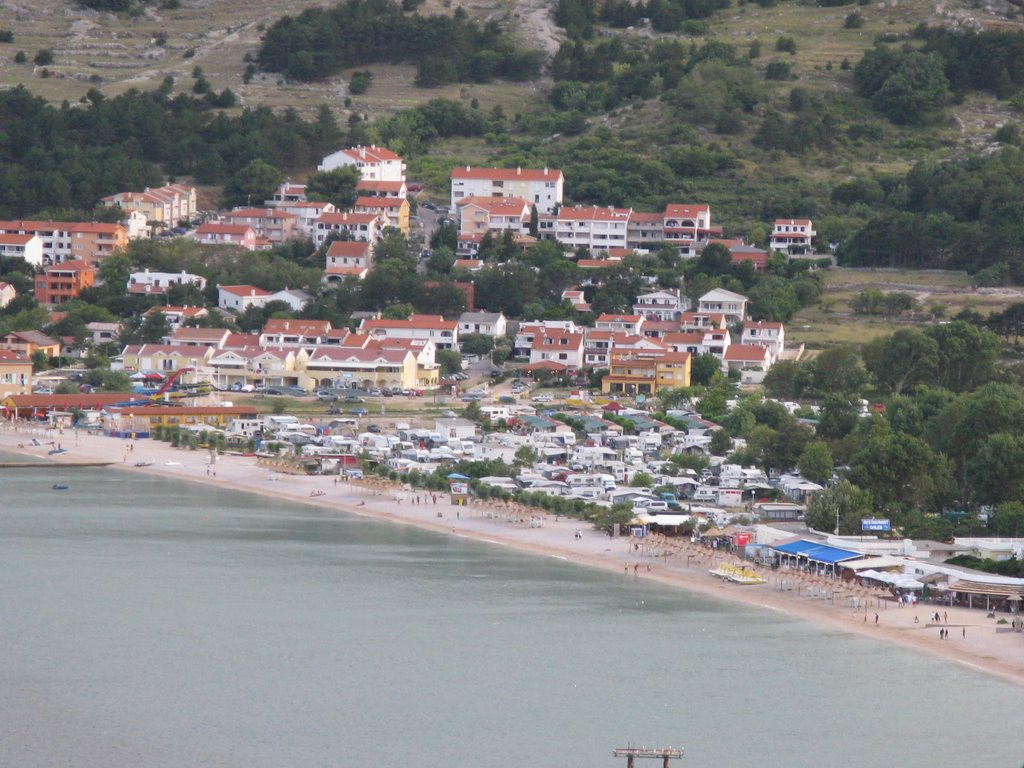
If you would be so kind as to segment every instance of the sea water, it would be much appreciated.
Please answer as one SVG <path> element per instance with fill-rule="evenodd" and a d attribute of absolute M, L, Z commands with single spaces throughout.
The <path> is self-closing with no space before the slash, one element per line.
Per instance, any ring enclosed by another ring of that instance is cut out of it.
<path fill-rule="evenodd" d="M 64 471 L 68 491 L 50 491 L 51 474 L 0 470 L 0 765 L 14 767 L 207 766 L 400 766 L 404 768 L 598 768 L 619 765 L 611 749 L 624 746 L 684 746 L 689 768 L 944 766 L 1019 767 L 1024 759 L 1022 689 L 976 671 L 859 637 L 829 631 L 770 612 L 713 601 L 623 575 L 297 504 L 117 471 Z"/>

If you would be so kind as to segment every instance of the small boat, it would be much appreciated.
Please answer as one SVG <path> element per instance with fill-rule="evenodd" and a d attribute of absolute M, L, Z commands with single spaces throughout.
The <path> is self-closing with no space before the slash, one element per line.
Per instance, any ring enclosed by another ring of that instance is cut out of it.
<path fill-rule="evenodd" d="M 49 451 L 48 450 L 48 455 L 55 455 L 62 454 L 67 452 L 66 449 L 58 448 L 56 448 Z"/>
<path fill-rule="evenodd" d="M 165 467 L 166 466 L 181 466 L 181 462 L 174 461 L 170 460 L 164 462 Z"/>
<path fill-rule="evenodd" d="M 709 571 L 709 573 L 724 580 L 743 585 L 754 585 L 766 583 L 766 580 L 760 576 L 752 569 L 746 566 L 723 563 L 714 569 Z"/>
<path fill-rule="evenodd" d="M 139 461 L 134 464 L 135 467 L 145 467 L 152 466 L 154 462 L 148 461 Z"/>
<path fill-rule="evenodd" d="M 52 486 L 52 490 L 68 490 L 70 485 L 65 484 L 55 483 Z"/>

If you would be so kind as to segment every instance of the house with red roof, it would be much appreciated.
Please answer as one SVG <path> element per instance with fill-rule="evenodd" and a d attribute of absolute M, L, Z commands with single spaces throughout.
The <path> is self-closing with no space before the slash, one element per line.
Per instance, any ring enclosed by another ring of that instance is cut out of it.
<path fill-rule="evenodd" d="M 779 322 L 757 321 L 749 321 L 744 324 L 741 336 L 740 343 L 746 345 L 761 345 L 767 347 L 773 363 L 785 351 L 785 332 L 783 324 Z"/>
<path fill-rule="evenodd" d="M 272 292 L 248 285 L 229 285 L 227 286 L 218 286 L 218 308 L 241 313 L 251 306 L 263 307 L 271 300 Z"/>
<path fill-rule="evenodd" d="M 393 198 L 407 198 L 409 189 L 405 181 L 389 181 L 361 179 L 356 186 L 356 191 L 359 196 L 371 196 Z"/>
<path fill-rule="evenodd" d="M 465 166 L 452 169 L 450 207 L 454 211 L 462 200 L 473 197 L 484 198 L 510 197 L 524 199 L 529 206 L 536 206 L 538 213 L 551 214 L 561 205 L 563 197 L 564 177 L 561 171 L 556 169 L 488 168 Z"/>
<path fill-rule="evenodd" d="M 627 229 L 632 210 L 612 207 L 586 206 L 565 207 L 559 208 L 554 225 L 554 236 L 564 247 L 573 248 L 585 247 L 595 251 L 606 251 L 610 249 L 627 247 Z"/>
<path fill-rule="evenodd" d="M 381 215 L 399 229 L 404 235 L 408 235 L 410 228 L 410 207 L 407 199 L 403 198 L 378 196 L 359 196 L 353 206 L 353 211 L 357 213 L 369 213 Z"/>
<path fill-rule="evenodd" d="M 335 212 L 323 213 L 315 222 L 313 238 L 317 247 L 322 246 L 331 233 L 347 232 L 351 239 L 368 241 L 371 245 L 377 242 L 384 228 L 391 225 L 390 220 L 384 215 L 377 213 Z"/>
<path fill-rule="evenodd" d="M 546 328 L 536 334 L 530 348 L 529 362 L 531 369 L 538 364 L 551 363 L 566 369 L 578 370 L 584 366 L 584 360 L 583 353 L 585 341 L 585 335 L 581 332 L 566 331 L 554 328 Z"/>
<path fill-rule="evenodd" d="M 682 313 L 689 305 L 689 299 L 681 295 L 680 289 L 663 289 L 638 295 L 633 307 L 633 313 L 642 316 L 648 321 L 673 321 L 678 320 Z"/>
<path fill-rule="evenodd" d="M 672 389 L 690 386 L 691 354 L 684 352 L 678 352 L 668 349 L 656 349 L 654 350 L 612 350 L 609 362 L 609 372 L 602 379 L 602 392 L 606 394 L 646 395 L 651 396 L 663 389 Z"/>
<path fill-rule="evenodd" d="M 25 234 L 0 234 L 0 258 L 15 258 L 20 259 L 32 266 L 40 268 L 43 264 L 43 247 L 42 240 L 35 234 L 27 233 Z"/>
<path fill-rule="evenodd" d="M 368 181 L 405 181 L 406 166 L 401 157 L 386 148 L 373 145 L 354 147 L 337 151 L 323 158 L 316 170 L 324 172 L 346 167 L 354 167 L 359 171 L 361 179 Z"/>
<path fill-rule="evenodd" d="M 761 345 L 733 344 L 727 349 L 723 358 L 723 372 L 734 370 L 740 371 L 742 383 L 761 383 L 772 364 L 771 354 L 768 347 Z"/>
<path fill-rule="evenodd" d="M 678 332 L 665 334 L 662 341 L 676 351 L 689 353 L 694 356 L 706 355 L 713 355 L 721 361 L 732 344 L 730 332 L 726 329 L 705 329 L 703 330 Z"/>
<path fill-rule="evenodd" d="M 517 197 L 483 197 L 472 196 L 459 199 L 456 208 L 460 235 L 484 235 L 489 232 L 497 234 L 507 230 L 520 235 L 528 234 L 531 212 L 529 203 L 525 199 Z"/>
<path fill-rule="evenodd" d="M 102 198 L 102 205 L 119 207 L 128 212 L 138 212 L 142 214 L 151 229 L 176 227 L 181 221 L 190 222 L 194 220 L 198 212 L 197 193 L 194 187 L 178 184 L 169 184 L 158 188 L 146 188 L 142 191 L 126 191 Z"/>
<path fill-rule="evenodd" d="M 42 243 L 42 257 L 44 263 L 53 264 L 71 260 L 84 260 L 95 265 L 108 255 L 128 245 L 128 233 L 124 226 L 114 223 L 103 223 L 15 220 L 0 222 L 0 235 L 36 235 Z"/>
<path fill-rule="evenodd" d="M 706 204 L 668 204 L 665 209 L 663 216 L 664 241 L 679 246 L 688 246 L 697 241 L 705 240 L 718 231 L 711 228 L 711 219 L 710 206 Z"/>
<path fill-rule="evenodd" d="M 262 208 L 237 208 L 222 215 L 221 222 L 227 224 L 250 226 L 255 230 L 257 237 L 261 237 L 275 244 L 300 236 L 304 234 L 296 215 L 280 208 L 266 207 Z"/>
<path fill-rule="evenodd" d="M 314 346 L 326 343 L 328 333 L 332 329 L 329 321 L 319 320 L 270 319 L 263 326 L 259 339 L 259 346 Z"/>
<path fill-rule="evenodd" d="M 257 233 L 254 227 L 248 224 L 240 224 L 208 222 L 201 225 L 194 230 L 193 236 L 198 243 L 205 245 L 230 245 L 253 251 L 257 250 Z"/>
<path fill-rule="evenodd" d="M 147 316 L 158 313 L 164 316 L 169 327 L 173 329 L 185 323 L 190 320 L 198 320 L 209 316 L 208 310 L 204 307 L 182 306 L 163 305 L 151 308 L 145 312 Z"/>
<path fill-rule="evenodd" d="M 10 396 L 30 394 L 32 390 L 33 363 L 29 357 L 7 349 L 0 349 L 0 402 Z"/>
<path fill-rule="evenodd" d="M 813 253 L 816 234 L 811 220 L 807 219 L 775 219 L 769 242 L 771 250 L 778 251 L 791 255 L 799 255 Z"/>
<path fill-rule="evenodd" d="M 562 301 L 568 301 L 576 312 L 590 312 L 592 309 L 591 305 L 586 301 L 584 291 L 575 287 L 565 289 L 560 296 Z"/>
<path fill-rule="evenodd" d="M 634 335 L 641 335 L 643 326 L 645 319 L 643 315 L 637 314 L 620 314 L 602 313 L 597 319 L 594 327 L 598 330 L 616 331 Z"/>
<path fill-rule="evenodd" d="M 339 283 L 345 278 L 350 276 L 364 279 L 372 264 L 372 248 L 370 243 L 364 240 L 350 241 L 335 240 L 329 245 L 326 254 L 326 265 L 323 279 L 325 283 Z"/>
<path fill-rule="evenodd" d="M 96 268 L 83 260 L 72 260 L 46 267 L 44 273 L 35 275 L 35 298 L 40 304 L 51 305 L 63 304 L 80 296 L 82 291 L 95 285 Z"/>
<path fill-rule="evenodd" d="M 359 330 L 375 339 L 416 339 L 433 341 L 438 349 L 458 350 L 459 326 L 457 321 L 448 321 L 439 315 L 419 315 L 415 314 L 406 320 L 395 320 L 383 318 L 375 319 L 366 318 L 361 321 Z"/>

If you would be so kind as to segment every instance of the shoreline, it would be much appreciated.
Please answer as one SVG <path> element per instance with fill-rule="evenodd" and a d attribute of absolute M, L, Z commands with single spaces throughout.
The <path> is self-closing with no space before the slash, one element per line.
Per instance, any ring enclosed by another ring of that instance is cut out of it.
<path fill-rule="evenodd" d="M 527 554 L 556 558 L 577 565 L 625 574 L 626 578 L 643 579 L 710 598 L 783 614 L 828 630 L 873 637 L 1024 686 L 1024 638 L 1016 632 L 996 633 L 995 622 L 981 610 L 925 604 L 900 608 L 889 601 L 873 601 L 868 609 L 843 604 L 845 596 L 832 601 L 807 595 L 825 584 L 787 571 L 758 570 L 769 582 L 759 586 L 742 586 L 715 578 L 708 571 L 719 563 L 739 561 L 683 539 L 662 540 L 652 537 L 635 547 L 632 538 L 611 539 L 578 520 L 557 518 L 544 512 L 508 504 L 478 501 L 464 508 L 450 505 L 445 494 L 410 491 L 371 478 L 351 483 L 335 476 L 276 475 L 272 470 L 256 466 L 255 458 L 221 454 L 212 466 L 207 451 L 176 449 L 165 443 L 144 440 L 131 444 L 124 439 L 5 424 L 0 430 L 0 450 L 48 461 L 53 467 L 103 461 L 114 468 L 172 478 L 314 506 L 324 509 L 508 547 Z M 937 625 L 928 618 L 936 610 L 949 616 Z M 65 453 L 49 455 L 51 441 L 59 442 Z M 793 592 L 778 589 L 781 579 L 795 585 Z M 939 639 L 939 626 L 950 628 L 949 639 Z M 829 589 L 845 586 L 840 582 L 829 582 Z M 540 527 L 530 527 L 531 517 L 540 521 Z M 134 467 L 138 461 L 152 462 L 150 466 Z M 44 475 L 46 485 L 58 478 Z M 61 482 L 74 482 L 70 472 Z M 34 437 L 41 445 L 29 444 Z"/>

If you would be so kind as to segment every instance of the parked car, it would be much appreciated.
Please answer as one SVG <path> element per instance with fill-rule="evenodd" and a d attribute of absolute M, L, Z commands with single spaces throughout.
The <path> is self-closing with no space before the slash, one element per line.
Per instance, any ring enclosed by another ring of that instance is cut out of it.
<path fill-rule="evenodd" d="M 286 388 L 289 394 L 301 396 L 306 396 L 310 393 L 305 389 L 297 385 L 293 385 Z"/>
<path fill-rule="evenodd" d="M 316 398 L 321 401 L 331 402 L 337 399 L 336 395 L 332 392 L 325 390 L 318 390 L 316 393 Z"/>
<path fill-rule="evenodd" d="M 286 393 L 282 390 L 277 388 L 267 388 L 263 390 L 263 394 L 270 396 L 282 396 Z"/>
<path fill-rule="evenodd" d="M 368 432 L 373 433 L 380 433 L 381 429 L 379 425 L 375 424 L 370 424 L 367 428 Z"/>
<path fill-rule="evenodd" d="M 356 416 L 365 416 L 369 412 L 364 408 L 358 407 L 350 410 L 349 413 Z"/>
<path fill-rule="evenodd" d="M 345 402 L 350 403 L 363 403 L 365 402 L 364 398 L 357 396 L 359 395 L 350 394 L 345 396 Z"/>
<path fill-rule="evenodd" d="M 343 410 L 335 406 L 331 406 L 326 409 L 325 413 L 328 415 L 343 415 Z"/>

